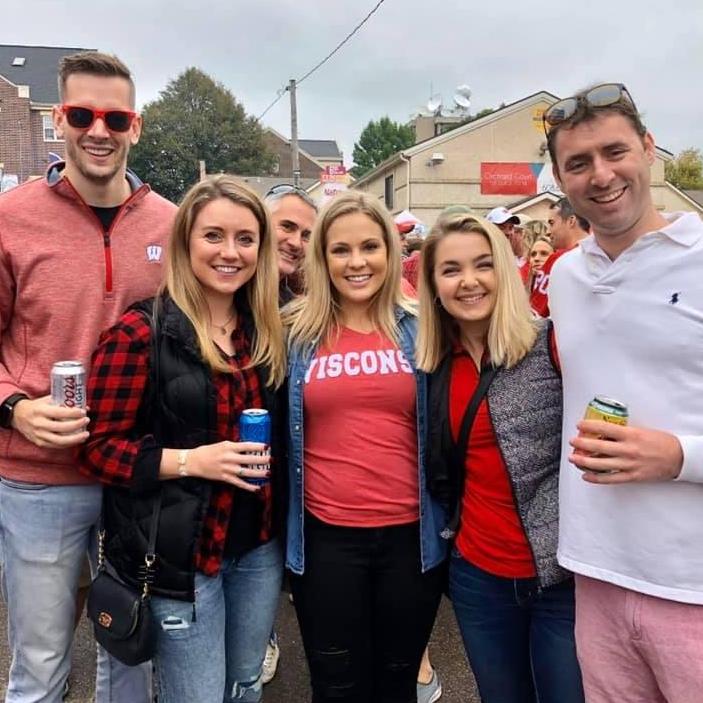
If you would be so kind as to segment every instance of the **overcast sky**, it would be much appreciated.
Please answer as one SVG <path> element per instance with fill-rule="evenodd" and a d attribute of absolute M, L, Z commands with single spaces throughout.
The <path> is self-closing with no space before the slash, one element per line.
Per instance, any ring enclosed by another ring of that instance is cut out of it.
<path fill-rule="evenodd" d="M 542 89 L 563 97 L 595 81 L 618 81 L 626 83 L 660 146 L 675 153 L 691 145 L 703 149 L 703 8 L 700 0 L 668 0 L 656 3 L 628 0 L 528 3 L 517 0 L 472 2 L 468 0 L 386 0 L 364 27 L 328 62 L 300 86 L 298 94 L 299 137 L 311 139 L 337 139 L 349 166 L 353 145 L 365 123 L 384 115 L 404 122 L 429 100 L 430 86 L 450 105 L 455 86 L 466 83 L 473 89 L 472 111 L 518 100 Z M 299 78 L 324 56 L 373 8 L 377 0 L 209 0 L 202 2 L 175 0 L 6 0 L 1 9 L 0 43 L 96 48 L 119 55 L 135 73 L 139 104 L 155 99 L 162 88 L 188 66 L 197 66 L 228 87 L 251 115 L 261 114 L 289 78 Z M 288 95 L 263 118 L 263 122 L 290 137 Z"/>

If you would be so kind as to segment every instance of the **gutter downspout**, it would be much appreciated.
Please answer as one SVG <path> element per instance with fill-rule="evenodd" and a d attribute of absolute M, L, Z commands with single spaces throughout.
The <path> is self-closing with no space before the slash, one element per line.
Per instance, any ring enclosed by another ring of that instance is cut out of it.
<path fill-rule="evenodd" d="M 407 165 L 406 194 L 406 210 L 410 211 L 410 161 L 403 152 L 400 152 L 400 159 Z"/>

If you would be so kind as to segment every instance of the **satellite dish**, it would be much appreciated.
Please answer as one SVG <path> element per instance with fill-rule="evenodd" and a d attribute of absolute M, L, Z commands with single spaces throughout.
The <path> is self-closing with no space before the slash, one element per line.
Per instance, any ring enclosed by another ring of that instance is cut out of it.
<path fill-rule="evenodd" d="M 469 85 L 463 84 L 456 88 L 455 92 L 453 96 L 453 100 L 456 105 L 461 108 L 467 109 L 470 107 L 470 103 L 471 91 Z"/>
<path fill-rule="evenodd" d="M 426 105 L 428 111 L 433 114 L 437 113 L 437 111 L 441 109 L 442 105 L 442 99 L 440 95 L 435 95 L 431 97 Z"/>

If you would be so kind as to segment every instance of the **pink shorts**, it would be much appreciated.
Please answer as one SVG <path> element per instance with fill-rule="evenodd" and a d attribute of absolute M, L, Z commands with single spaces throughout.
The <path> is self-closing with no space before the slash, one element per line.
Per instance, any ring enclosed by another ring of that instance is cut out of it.
<path fill-rule="evenodd" d="M 703 606 L 670 601 L 642 594 L 605 582 L 576 575 L 576 641 L 587 703 L 701 703 L 703 699 Z"/>

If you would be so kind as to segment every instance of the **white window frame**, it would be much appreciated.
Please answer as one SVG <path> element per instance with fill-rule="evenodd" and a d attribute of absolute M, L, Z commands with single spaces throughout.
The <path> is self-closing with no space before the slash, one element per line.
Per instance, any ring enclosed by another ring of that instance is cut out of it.
<path fill-rule="evenodd" d="M 51 114 L 42 114 L 42 133 L 44 142 L 59 142 L 64 140 L 57 138 L 54 124 L 53 119 Z M 49 138 L 47 136 L 47 132 L 50 127 L 53 137 Z"/>

